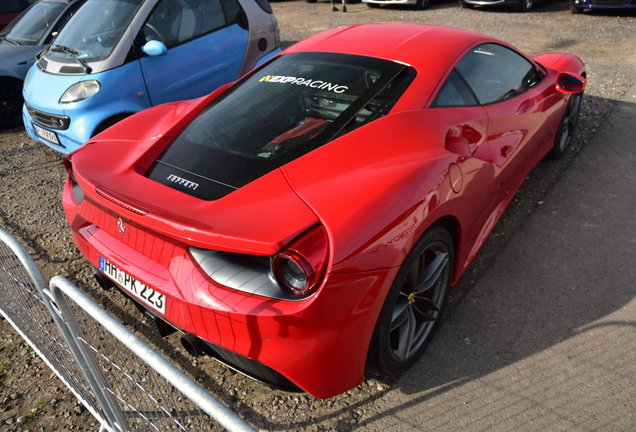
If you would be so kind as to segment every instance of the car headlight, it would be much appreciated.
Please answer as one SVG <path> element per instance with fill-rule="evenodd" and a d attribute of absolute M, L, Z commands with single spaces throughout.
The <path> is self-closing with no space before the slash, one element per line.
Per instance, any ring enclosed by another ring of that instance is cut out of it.
<path fill-rule="evenodd" d="M 73 85 L 67 89 L 60 99 L 60 103 L 69 103 L 81 101 L 90 97 L 95 94 L 99 91 L 101 86 L 99 82 L 95 80 L 88 80 L 79 82 Z"/>
<path fill-rule="evenodd" d="M 30 77 L 31 72 L 32 68 L 29 68 L 29 69 L 24 79 L 23 84 L 23 90 L 25 90 Z"/>

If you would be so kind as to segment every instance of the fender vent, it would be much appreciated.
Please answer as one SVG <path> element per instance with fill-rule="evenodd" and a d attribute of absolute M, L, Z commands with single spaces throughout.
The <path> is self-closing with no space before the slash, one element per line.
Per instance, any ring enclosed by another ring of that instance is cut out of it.
<path fill-rule="evenodd" d="M 83 67 L 73 66 L 62 66 L 59 71 L 60 74 L 78 75 L 82 75 L 85 74 L 85 70 Z"/>

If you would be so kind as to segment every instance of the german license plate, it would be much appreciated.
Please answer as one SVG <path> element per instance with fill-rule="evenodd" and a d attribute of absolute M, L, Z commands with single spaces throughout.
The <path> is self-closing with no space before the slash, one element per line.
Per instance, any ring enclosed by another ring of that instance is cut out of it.
<path fill-rule="evenodd" d="M 50 142 L 55 144 L 60 145 L 58 138 L 55 133 L 45 129 L 35 124 L 33 124 L 33 126 L 37 135 L 42 138 Z"/>
<path fill-rule="evenodd" d="M 100 256 L 100 262 L 99 266 L 101 271 L 108 276 L 129 293 L 145 305 L 165 315 L 167 299 L 164 295 L 147 286 L 121 270 L 104 258 Z"/>

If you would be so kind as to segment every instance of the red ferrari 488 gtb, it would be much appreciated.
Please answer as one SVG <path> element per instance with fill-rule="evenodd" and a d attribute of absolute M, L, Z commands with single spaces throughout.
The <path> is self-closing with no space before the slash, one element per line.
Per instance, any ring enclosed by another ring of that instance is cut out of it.
<path fill-rule="evenodd" d="M 471 31 L 430 25 L 382 23 L 335 28 L 300 42 L 243 78 L 203 98 L 157 106 L 130 117 L 95 137 L 65 159 L 68 173 L 62 201 L 77 245 L 107 283 L 114 283 L 162 327 L 182 331 L 184 344 L 193 353 L 204 352 L 269 385 L 303 391 L 320 398 L 332 397 L 361 383 L 366 370 L 390 376 L 406 370 L 422 355 L 440 321 L 449 290 L 467 268 L 529 172 L 545 155 L 560 156 L 566 151 L 575 128 L 585 85 L 585 66 L 577 57 L 559 52 L 528 57 L 504 42 Z"/>

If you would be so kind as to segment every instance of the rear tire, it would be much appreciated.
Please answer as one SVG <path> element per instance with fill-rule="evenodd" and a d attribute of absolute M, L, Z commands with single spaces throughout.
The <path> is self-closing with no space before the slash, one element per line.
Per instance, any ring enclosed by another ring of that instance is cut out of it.
<path fill-rule="evenodd" d="M 102 132 L 117 123 L 132 115 L 132 113 L 128 114 L 121 114 L 110 118 L 105 121 L 97 127 L 93 135 L 91 136 L 94 136 Z"/>
<path fill-rule="evenodd" d="M 454 244 L 451 236 L 442 226 L 434 226 L 424 233 L 407 256 L 396 277 L 388 294 L 379 316 L 369 349 L 367 368 L 370 372 L 390 377 L 399 375 L 411 367 L 422 355 L 431 341 L 434 333 L 441 320 L 448 296 L 454 268 Z"/>

